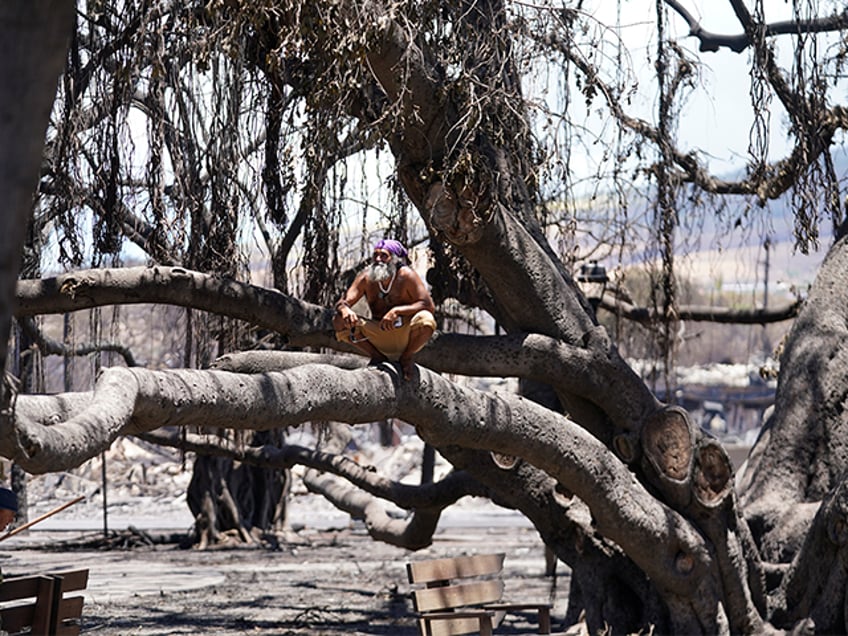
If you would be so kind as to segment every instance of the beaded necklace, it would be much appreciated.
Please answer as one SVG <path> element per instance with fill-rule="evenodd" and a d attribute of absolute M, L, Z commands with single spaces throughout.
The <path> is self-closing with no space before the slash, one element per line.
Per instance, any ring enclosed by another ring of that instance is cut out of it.
<path fill-rule="evenodd" d="M 385 298 L 390 291 L 393 285 L 397 272 L 396 268 L 388 285 L 388 287 L 384 288 L 382 282 L 377 280 L 380 291 L 380 297 Z"/>

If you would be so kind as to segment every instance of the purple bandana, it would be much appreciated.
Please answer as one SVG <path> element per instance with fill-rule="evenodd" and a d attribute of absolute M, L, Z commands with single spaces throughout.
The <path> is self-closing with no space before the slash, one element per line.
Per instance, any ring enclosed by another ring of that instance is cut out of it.
<path fill-rule="evenodd" d="M 392 239 L 380 239 L 374 246 L 375 251 L 379 249 L 385 250 L 405 260 L 407 256 L 407 250 L 400 242 Z"/>

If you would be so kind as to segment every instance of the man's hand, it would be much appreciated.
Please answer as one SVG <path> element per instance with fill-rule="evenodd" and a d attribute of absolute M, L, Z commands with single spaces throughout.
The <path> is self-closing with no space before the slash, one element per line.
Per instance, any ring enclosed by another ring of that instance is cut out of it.
<path fill-rule="evenodd" d="M 355 312 L 346 305 L 341 305 L 337 307 L 337 311 L 343 323 L 346 327 L 351 328 L 355 327 L 357 323 L 357 316 Z"/>
<path fill-rule="evenodd" d="M 390 331 L 401 325 L 401 317 L 393 308 L 386 313 L 381 320 L 380 325 L 381 330 Z"/>

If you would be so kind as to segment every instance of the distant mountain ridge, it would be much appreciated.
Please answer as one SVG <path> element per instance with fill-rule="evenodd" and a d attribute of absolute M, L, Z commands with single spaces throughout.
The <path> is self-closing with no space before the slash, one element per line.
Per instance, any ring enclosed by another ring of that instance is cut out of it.
<path fill-rule="evenodd" d="M 790 192 L 777 199 L 768 201 L 761 207 L 752 197 L 728 196 L 714 198 L 701 197 L 678 209 L 679 224 L 676 239 L 676 268 L 680 276 L 703 288 L 719 288 L 736 287 L 740 290 L 763 288 L 767 279 L 770 292 L 794 289 L 803 288 L 811 283 L 832 241 L 833 231 L 831 220 L 820 211 L 818 246 L 811 246 L 808 255 L 798 251 L 795 230 L 795 204 Z M 619 265 L 625 267 L 633 264 L 659 261 L 659 251 L 655 239 L 647 239 L 643 250 L 633 250 L 630 258 L 624 258 Z M 840 180 L 848 175 L 848 153 L 840 146 L 833 153 L 834 169 Z M 632 217 L 637 218 L 642 214 L 651 219 L 653 211 L 634 203 L 631 207 Z M 746 172 L 740 171 L 718 177 L 730 181 L 739 181 Z M 718 206 L 712 214 L 707 207 L 714 199 Z"/>

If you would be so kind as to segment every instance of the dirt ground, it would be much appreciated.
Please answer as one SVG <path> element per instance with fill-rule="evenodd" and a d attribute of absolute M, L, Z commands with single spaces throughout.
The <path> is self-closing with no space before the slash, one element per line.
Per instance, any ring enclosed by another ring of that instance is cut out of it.
<path fill-rule="evenodd" d="M 82 633 L 96 635 L 147 636 L 264 634 L 286 636 L 318 636 L 336 634 L 417 635 L 404 565 L 409 560 L 496 551 L 505 553 L 506 599 L 554 602 L 554 631 L 561 630 L 568 590 L 568 568 L 560 563 L 556 577 L 544 577 L 544 554 L 538 537 L 530 528 L 450 528 L 438 534 L 431 548 L 414 553 L 372 541 L 362 528 L 352 527 L 333 530 L 302 530 L 293 542 L 273 549 L 244 547 L 201 551 L 179 547 L 178 536 L 150 536 L 155 544 L 128 548 L 113 540 L 111 549 L 96 549 L 103 535 L 76 536 L 70 540 L 55 533 L 40 532 L 21 539 L 13 538 L 0 546 L 0 562 L 5 576 L 85 566 L 91 570 L 83 613 Z M 505 623 L 498 633 L 535 633 L 530 616 L 518 616 L 515 621 Z"/>
<path fill-rule="evenodd" d="M 553 603 L 554 631 L 561 630 L 568 596 L 568 568 L 560 563 L 557 578 L 544 577 L 544 549 L 538 536 L 524 517 L 480 499 L 466 497 L 444 512 L 432 546 L 416 553 L 372 541 L 362 526 L 318 496 L 308 493 L 296 477 L 288 507 L 292 531 L 283 543 L 261 547 L 234 547 L 200 551 L 179 545 L 194 523 L 185 500 L 191 465 L 175 452 L 122 437 L 109 451 L 105 468 L 108 475 L 108 520 L 106 524 L 103 468 L 98 457 L 75 471 L 31 477 L 28 483 L 30 520 L 78 497 L 86 499 L 0 544 L 0 566 L 5 577 L 83 567 L 90 571 L 83 612 L 82 634 L 110 636 L 221 636 L 234 635 L 321 636 L 334 634 L 412 636 L 417 634 L 405 570 L 406 561 L 487 552 L 505 552 L 505 600 Z M 392 479 L 421 479 L 415 472 L 424 444 L 416 437 L 404 438 L 404 444 L 386 448 L 369 441 L 369 428 L 359 431 L 359 459 Z M 516 621 L 502 626 L 497 634 L 536 633 L 532 616 L 518 616 Z M 449 470 L 447 462 L 437 463 L 437 470 Z"/>

